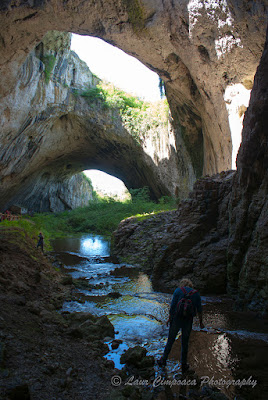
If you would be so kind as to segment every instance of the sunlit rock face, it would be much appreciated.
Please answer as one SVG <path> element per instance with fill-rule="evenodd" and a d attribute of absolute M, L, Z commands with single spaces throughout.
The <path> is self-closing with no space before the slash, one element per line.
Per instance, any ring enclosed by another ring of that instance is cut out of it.
<path fill-rule="evenodd" d="M 149 220 L 138 223 L 131 219 L 123 221 L 114 235 L 114 253 L 128 262 L 139 263 L 152 274 L 153 282 L 157 289 L 173 291 L 178 285 L 180 278 L 190 277 L 198 289 L 204 294 L 228 293 L 235 296 L 239 309 L 247 308 L 263 313 L 268 313 L 268 248 L 267 243 L 268 231 L 268 153 L 267 131 L 268 106 L 268 39 L 255 77 L 250 104 L 245 116 L 241 147 L 238 154 L 238 170 L 203 178 L 196 182 L 189 198 L 180 203 L 177 211 L 165 213 Z"/>
<path fill-rule="evenodd" d="M 232 148 L 230 128 L 230 112 L 241 114 L 247 105 L 229 108 L 230 100 L 226 94 L 227 87 L 240 83 L 249 90 L 260 58 L 264 43 L 267 12 L 265 2 L 229 1 L 204 1 L 198 0 L 165 2 L 146 0 L 141 1 L 85 2 L 73 0 L 67 1 L 43 1 L 23 3 L 6 0 L 0 7 L 1 30 L 0 63 L 1 73 L 0 94 L 10 97 L 10 105 L 4 107 L 3 114 L 10 122 L 10 135 L 3 138 L 4 146 L 14 144 L 17 149 L 11 156 L 16 157 L 19 151 L 15 140 L 21 141 L 20 149 L 24 152 L 28 144 L 22 138 L 25 133 L 18 139 L 18 132 L 28 120 L 20 114 L 14 104 L 23 102 L 23 108 L 34 109 L 41 99 L 47 100 L 48 108 L 43 112 L 47 117 L 46 127 L 51 130 L 55 100 L 62 102 L 63 114 L 70 116 L 69 111 L 73 97 L 58 88 L 51 82 L 45 90 L 38 90 L 36 96 L 26 95 L 18 91 L 18 80 L 21 76 L 26 57 L 40 41 L 48 30 L 69 31 L 97 36 L 115 45 L 137 58 L 150 68 L 158 73 L 164 81 L 172 117 L 171 122 L 174 135 L 173 146 L 168 145 L 171 164 L 160 173 L 160 180 L 167 180 L 167 191 L 163 187 L 152 189 L 156 196 L 165 192 L 185 194 L 192 186 L 197 177 L 207 173 L 211 174 L 231 167 L 232 157 Z M 11 197 L 11 186 L 15 187 L 20 182 L 15 180 L 21 165 L 13 165 L 5 175 L 5 185 L 7 197 Z M 27 73 L 20 86 L 31 83 L 35 79 L 26 67 Z M 44 151 L 42 157 L 47 161 L 55 162 L 60 155 L 46 156 Z M 77 78 L 69 68 L 70 83 Z M 74 153 L 78 152 L 78 139 L 73 147 Z M 38 68 L 39 61 L 33 58 L 31 62 Z M 53 70 L 58 79 L 62 71 Z M 2 163 L 1 171 L 6 166 L 6 158 Z M 116 168 L 112 167 L 108 172 L 114 173 Z M 59 145 L 56 140 L 49 146 Z M 63 143 L 59 133 L 58 142 Z M 80 171 L 80 165 L 77 161 L 76 165 Z M 24 157 L 26 169 L 27 159 Z M 73 145 L 70 140 L 70 150 Z M 162 164 L 167 164 L 165 158 Z"/>
<path fill-rule="evenodd" d="M 123 124 L 118 110 L 103 107 L 101 102 L 88 99 L 78 94 L 94 87 L 100 81 L 90 71 L 85 63 L 80 60 L 77 55 L 70 50 L 70 34 L 53 31 L 46 35 L 42 42 L 30 53 L 20 70 L 16 86 L 0 103 L 2 119 L 1 172 L 1 186 L 0 205 L 3 210 L 10 205 L 16 203 L 36 211 L 60 211 L 88 204 L 91 192 L 84 197 L 85 185 L 81 185 L 81 198 L 79 203 L 77 188 L 80 181 L 78 172 L 91 168 L 98 168 L 122 179 L 128 188 L 148 186 L 152 197 L 157 198 L 170 193 L 175 190 L 173 186 L 173 178 L 177 173 L 177 155 L 172 146 L 175 140 L 173 131 L 165 124 L 154 131 L 148 131 L 143 145 L 138 145 Z M 155 136 L 162 138 L 156 143 Z M 73 190 L 73 200 L 70 198 Z"/>
<path fill-rule="evenodd" d="M 51 32 L 27 58 L 20 70 L 16 86 L 1 104 L 1 134 L 2 138 L 1 155 L 1 208 L 6 208 L 14 202 L 34 211 L 60 211 L 86 205 L 92 196 L 92 187 L 81 176 L 76 174 L 67 167 L 64 171 L 56 166 L 49 166 L 55 155 L 64 156 L 64 142 L 59 150 L 53 138 L 49 139 L 49 134 L 55 122 L 65 113 L 73 109 L 75 101 L 69 101 L 69 87 L 75 84 L 74 70 L 78 72 L 76 76 L 82 79 L 76 85 L 83 84 L 83 79 L 92 85 L 95 79 L 86 66 L 75 54 L 69 51 L 71 35 Z M 44 72 L 46 68 L 50 70 L 49 74 Z M 79 200 L 79 186 L 81 195 Z M 68 139 L 66 144 L 68 148 Z"/>

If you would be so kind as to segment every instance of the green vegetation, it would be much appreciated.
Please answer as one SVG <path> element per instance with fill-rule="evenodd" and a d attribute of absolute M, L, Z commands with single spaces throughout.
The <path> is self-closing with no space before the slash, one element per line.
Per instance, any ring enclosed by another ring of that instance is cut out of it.
<path fill-rule="evenodd" d="M 0 227 L 0 232 L 2 231 L 1 230 L 5 230 L 8 228 L 18 228 L 17 233 L 17 234 L 21 235 L 21 239 L 23 242 L 26 238 L 27 239 L 26 235 L 32 239 L 37 243 L 38 239 L 38 235 L 41 231 L 45 238 L 49 238 L 50 234 L 49 230 L 46 230 L 42 221 L 33 221 L 33 219 L 29 217 L 30 218 L 23 218 L 19 220 L 13 221 L 6 221 L 8 220 L 1 221 Z M 44 250 L 47 251 L 53 250 L 48 240 L 44 240 Z"/>
<path fill-rule="evenodd" d="M 123 1 L 128 13 L 129 21 L 133 27 L 133 31 L 138 35 L 139 34 L 145 30 L 145 21 L 146 19 L 145 12 L 144 8 L 141 3 L 140 0 L 125 0 Z"/>
<path fill-rule="evenodd" d="M 89 104 L 93 106 L 96 105 L 100 106 L 104 109 L 108 109 L 113 110 L 117 109 L 121 117 L 123 123 L 125 127 L 136 141 L 139 145 L 143 142 L 152 130 L 153 135 L 158 135 L 158 130 L 162 128 L 166 129 L 168 122 L 169 107 L 166 98 L 154 103 L 146 102 L 115 87 L 114 85 L 102 82 L 95 87 L 91 87 L 81 92 L 77 90 L 73 92 L 77 96 L 84 97 Z"/>
<path fill-rule="evenodd" d="M 27 216 L 17 221 L 2 221 L 0 225 L 0 230 L 15 229 L 21 236 L 22 242 L 27 241 L 28 236 L 37 244 L 39 231 L 44 234 L 44 250 L 48 251 L 52 250 L 49 240 L 59 236 L 74 236 L 81 233 L 92 233 L 101 234 L 110 237 L 112 233 L 118 226 L 121 220 L 131 217 L 137 221 L 142 221 L 164 211 L 168 211 L 176 208 L 176 199 L 166 196 L 162 197 L 157 204 L 149 199 L 149 191 L 147 187 L 140 189 L 131 189 L 132 199 L 124 202 L 116 201 L 112 198 L 97 198 L 86 207 L 54 214 L 50 213 L 45 213 L 37 214 L 33 217 Z"/>
<path fill-rule="evenodd" d="M 121 220 L 130 217 L 136 218 L 138 220 L 148 218 L 160 212 L 167 211 L 176 208 L 175 199 L 166 197 L 158 203 L 153 202 L 148 199 L 148 189 L 141 189 L 141 191 L 138 190 L 132 191 L 132 199 L 124 202 L 120 202 L 110 198 L 99 198 L 91 203 L 86 207 L 55 214 L 39 214 L 31 218 L 39 227 L 42 226 L 44 231 L 48 232 L 50 237 L 61 235 L 72 234 L 83 232 L 88 232 L 106 235 L 110 235 L 117 227 Z"/>
<path fill-rule="evenodd" d="M 91 102 L 99 100 L 102 102 L 105 102 L 105 92 L 101 86 L 99 85 L 95 86 L 97 87 L 91 87 L 84 91 L 80 93 L 78 91 L 75 93 L 81 96 L 84 97 L 89 101 L 87 102 Z"/>
<path fill-rule="evenodd" d="M 86 181 L 92 189 L 93 191 L 93 187 L 91 179 L 83 172 L 81 174 L 84 181 Z"/>
<path fill-rule="evenodd" d="M 53 55 L 45 55 L 47 56 L 42 56 L 41 61 L 44 63 L 45 67 L 44 74 L 45 72 L 45 82 L 47 85 L 50 79 L 51 73 L 54 67 L 56 61 L 56 57 Z"/>
<path fill-rule="evenodd" d="M 149 192 L 148 188 L 131 190 L 132 199 L 124 202 L 116 201 L 112 198 L 97 198 L 86 207 L 54 214 L 50 213 L 45 213 L 37 214 L 32 217 L 28 216 L 18 221 L 5 221 L 1 222 L 1 228 L 13 227 L 14 228 L 22 228 L 27 234 L 30 237 L 37 242 L 40 230 L 45 238 L 45 251 L 51 250 L 48 239 L 58 236 L 65 236 L 88 232 L 110 236 L 122 220 L 131 217 L 139 221 L 149 218 L 161 212 L 168 211 L 176 208 L 176 204 L 175 199 L 167 196 L 161 198 L 157 204 L 149 199 Z"/>

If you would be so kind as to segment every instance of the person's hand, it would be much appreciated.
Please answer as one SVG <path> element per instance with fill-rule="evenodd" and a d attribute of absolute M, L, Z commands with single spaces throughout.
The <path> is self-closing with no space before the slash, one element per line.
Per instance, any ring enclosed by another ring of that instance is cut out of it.
<path fill-rule="evenodd" d="M 204 329 L 204 325 L 203 322 L 200 322 L 200 329 Z"/>

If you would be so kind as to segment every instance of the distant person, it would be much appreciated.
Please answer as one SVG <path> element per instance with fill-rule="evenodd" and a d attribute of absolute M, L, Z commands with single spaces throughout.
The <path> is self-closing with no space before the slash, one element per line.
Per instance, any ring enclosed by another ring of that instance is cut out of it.
<path fill-rule="evenodd" d="M 188 346 L 189 339 L 192 328 L 193 318 L 198 312 L 200 327 L 202 330 L 204 326 L 202 319 L 202 312 L 201 299 L 199 294 L 193 287 L 191 280 L 185 278 L 180 281 L 179 286 L 174 292 L 170 309 L 169 318 L 166 324 L 170 324 L 168 340 L 165 347 L 163 355 L 157 362 L 160 367 L 165 366 L 167 359 L 177 335 L 181 328 L 181 363 L 182 373 L 186 373 L 190 366 L 187 364 Z"/>
<path fill-rule="evenodd" d="M 44 238 L 41 232 L 40 232 L 38 236 L 39 240 L 38 238 L 37 248 L 40 247 L 41 247 L 42 252 L 44 253 L 43 247 L 44 245 Z"/>

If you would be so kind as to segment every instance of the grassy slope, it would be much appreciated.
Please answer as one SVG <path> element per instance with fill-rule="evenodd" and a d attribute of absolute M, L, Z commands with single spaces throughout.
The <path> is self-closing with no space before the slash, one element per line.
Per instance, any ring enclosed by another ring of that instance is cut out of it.
<path fill-rule="evenodd" d="M 175 202 L 171 199 L 165 199 L 158 203 L 143 199 L 138 197 L 133 201 L 119 202 L 112 199 L 100 199 L 94 202 L 90 203 L 88 207 L 80 208 L 73 210 L 55 214 L 47 213 L 37 214 L 33 217 L 24 218 L 18 221 L 3 221 L 0 226 L 4 228 L 5 226 L 21 228 L 28 234 L 28 236 L 37 242 L 38 238 L 38 233 L 41 231 L 46 239 L 52 238 L 56 236 L 68 236 L 83 232 L 88 232 L 110 236 L 117 227 L 121 220 L 131 217 L 142 220 L 158 213 L 176 208 Z M 51 250 L 48 240 L 45 240 L 45 251 Z"/>
<path fill-rule="evenodd" d="M 107 235 L 109 236 L 117 227 L 121 220 L 132 216 L 138 219 L 143 219 L 149 217 L 151 213 L 156 213 L 176 208 L 174 202 L 165 204 L 157 204 L 149 201 L 137 200 L 138 201 L 117 202 L 110 199 L 104 199 L 96 202 L 92 202 L 88 207 L 81 208 L 57 214 L 39 214 L 31 219 L 39 226 L 42 227 L 52 236 L 59 234 L 63 234 L 63 235 L 81 232 L 88 232 Z"/>

